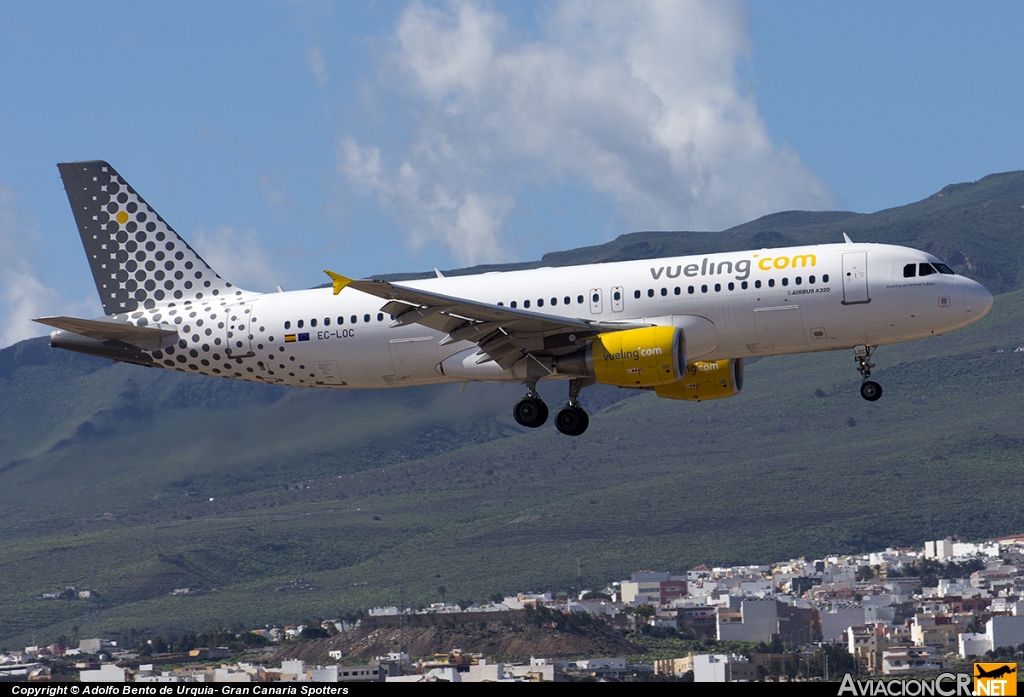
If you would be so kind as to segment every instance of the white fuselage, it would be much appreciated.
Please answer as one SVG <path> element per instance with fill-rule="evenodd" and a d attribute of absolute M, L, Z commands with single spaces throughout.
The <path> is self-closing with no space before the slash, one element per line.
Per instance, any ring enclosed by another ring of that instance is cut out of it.
<path fill-rule="evenodd" d="M 687 360 L 709 360 L 830 350 L 894 343 L 937 335 L 965 326 L 986 314 L 992 297 L 982 285 L 962 276 L 939 272 L 905 277 L 906 265 L 940 262 L 930 255 L 910 248 L 875 244 L 834 244 L 505 272 L 401 282 L 405 286 L 450 296 L 559 316 L 611 322 L 632 320 L 675 325 L 680 317 L 700 317 L 712 322 L 714 330 L 687 354 Z M 297 386 L 376 388 L 462 381 L 466 378 L 444 375 L 438 365 L 449 357 L 476 347 L 468 341 L 439 346 L 443 333 L 415 324 L 391 327 L 391 317 L 381 312 L 383 300 L 351 289 L 337 295 L 327 288 L 271 294 L 244 293 L 224 306 L 224 299 L 151 309 L 142 313 L 152 323 L 174 323 L 186 348 L 153 352 L 155 364 L 190 372 Z M 519 381 L 513 371 L 494 371 L 485 379 Z M 223 341 L 236 344 L 232 357 L 217 352 Z M 226 308 L 234 319 L 225 326 L 219 316 Z"/>

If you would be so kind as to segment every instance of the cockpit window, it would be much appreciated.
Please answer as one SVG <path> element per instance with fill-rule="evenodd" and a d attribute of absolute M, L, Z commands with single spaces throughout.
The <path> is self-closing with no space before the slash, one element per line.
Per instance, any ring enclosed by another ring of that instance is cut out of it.
<path fill-rule="evenodd" d="M 904 265 L 903 273 L 904 278 L 911 278 L 916 276 L 916 264 L 912 263 Z"/>
<path fill-rule="evenodd" d="M 928 263 L 919 263 L 919 275 L 923 277 L 936 273 L 935 269 Z"/>
<path fill-rule="evenodd" d="M 932 265 L 934 265 L 942 274 L 955 275 L 955 272 L 951 268 L 944 264 L 940 263 L 936 263 Z"/>

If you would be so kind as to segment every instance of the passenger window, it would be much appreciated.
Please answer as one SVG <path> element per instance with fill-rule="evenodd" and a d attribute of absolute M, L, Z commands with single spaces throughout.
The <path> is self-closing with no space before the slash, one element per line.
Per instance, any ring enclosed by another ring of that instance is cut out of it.
<path fill-rule="evenodd" d="M 369 314 L 365 314 L 364 317 L 364 321 L 365 323 L 369 323 L 371 321 L 370 316 Z"/>
<path fill-rule="evenodd" d="M 566 305 L 570 305 L 571 303 L 571 299 L 569 296 L 565 296 L 564 299 L 564 304 Z"/>
<path fill-rule="evenodd" d="M 677 296 L 681 294 L 681 288 L 679 287 L 675 287 L 674 290 L 674 294 L 677 295 Z"/>
<path fill-rule="evenodd" d="M 343 316 L 339 316 L 337 319 L 337 323 L 339 326 L 344 325 L 344 318 Z"/>
<path fill-rule="evenodd" d="M 310 320 L 310 326 L 312 327 L 316 327 L 317 325 L 317 319 L 314 318 Z"/>
<path fill-rule="evenodd" d="M 654 296 L 654 290 L 652 289 L 648 289 L 647 294 L 649 298 L 653 298 Z"/>
<path fill-rule="evenodd" d="M 768 282 L 768 286 L 770 287 L 774 287 L 775 283 L 775 280 L 773 279 L 769 279 Z"/>
<path fill-rule="evenodd" d="M 759 289 L 762 285 L 762 283 L 760 280 L 756 280 L 755 283 L 755 288 Z"/>
<path fill-rule="evenodd" d="M 668 293 L 666 288 L 663 287 L 660 292 L 663 297 L 667 296 Z"/>
<path fill-rule="evenodd" d="M 613 300 L 617 301 L 621 300 L 621 294 L 619 291 L 615 291 L 613 295 Z"/>
<path fill-rule="evenodd" d="M 324 318 L 323 323 L 324 321 L 324 326 L 330 326 L 331 322 L 330 318 L 328 317 L 326 318 Z"/>
<path fill-rule="evenodd" d="M 290 329 L 291 325 L 291 322 L 289 321 L 285 321 L 284 325 L 284 329 L 286 330 Z"/>
<path fill-rule="evenodd" d="M 782 280 L 782 286 L 787 286 L 789 285 L 789 281 L 788 277 L 784 277 Z"/>
<path fill-rule="evenodd" d="M 356 315 L 352 315 L 350 318 L 350 322 L 355 325 L 358 321 L 358 317 Z"/>
<path fill-rule="evenodd" d="M 810 275 L 808 279 L 809 284 L 814 284 L 815 282 L 815 277 L 814 275 Z"/>
<path fill-rule="evenodd" d="M 297 321 L 297 327 L 301 329 L 302 328 L 304 327 L 304 320 L 301 320 L 301 319 Z"/>
<path fill-rule="evenodd" d="M 748 289 L 748 283 L 747 281 L 743 281 L 741 284 L 741 288 L 745 290 Z"/>
<path fill-rule="evenodd" d="M 795 285 L 799 285 L 798 286 L 802 284 L 802 278 L 798 276 L 798 277 L 795 278 Z"/>
<path fill-rule="evenodd" d="M 579 304 L 583 304 L 584 302 L 584 296 L 582 295 L 578 295 L 577 298 L 577 303 Z"/>
<path fill-rule="evenodd" d="M 634 293 L 634 298 L 636 299 L 640 299 L 641 297 L 641 292 L 640 290 L 636 290 Z"/>
<path fill-rule="evenodd" d="M 517 302 L 515 301 L 511 301 L 510 306 L 510 307 L 514 309 L 517 308 Z"/>
<path fill-rule="evenodd" d="M 377 321 L 383 321 L 384 317 L 383 313 L 378 313 L 377 317 Z"/>
<path fill-rule="evenodd" d="M 829 282 L 829 275 L 827 274 L 823 274 L 822 278 L 822 282 L 827 283 Z"/>
<path fill-rule="evenodd" d="M 550 304 L 553 306 L 557 306 L 557 304 L 558 302 L 556 297 L 552 297 L 550 300 Z"/>
<path fill-rule="evenodd" d="M 537 300 L 537 306 L 539 307 L 543 307 L 544 305 L 544 301 L 542 298 Z"/>
<path fill-rule="evenodd" d="M 912 263 L 910 264 L 906 264 L 903 269 L 903 276 L 906 278 L 911 278 L 916 276 L 916 264 Z"/>
<path fill-rule="evenodd" d="M 927 263 L 919 263 L 919 275 L 923 277 L 934 274 L 935 270 Z"/>
<path fill-rule="evenodd" d="M 714 287 L 716 293 L 721 291 L 721 284 L 716 283 Z"/>
<path fill-rule="evenodd" d="M 688 289 L 688 294 L 694 294 L 695 290 L 694 286 L 689 286 Z"/>
<path fill-rule="evenodd" d="M 732 291 L 733 290 L 735 289 L 735 284 L 732 282 L 731 281 L 728 285 L 728 290 Z"/>
<path fill-rule="evenodd" d="M 530 308 L 531 306 L 531 304 L 529 300 L 525 300 L 523 304 L 523 307 L 526 308 Z"/>
<path fill-rule="evenodd" d="M 600 302 L 600 295 L 596 293 L 592 295 L 592 302 L 596 304 Z"/>
<path fill-rule="evenodd" d="M 701 287 L 701 291 L 702 293 L 706 293 L 708 290 L 708 286 L 706 285 L 702 285 Z"/>

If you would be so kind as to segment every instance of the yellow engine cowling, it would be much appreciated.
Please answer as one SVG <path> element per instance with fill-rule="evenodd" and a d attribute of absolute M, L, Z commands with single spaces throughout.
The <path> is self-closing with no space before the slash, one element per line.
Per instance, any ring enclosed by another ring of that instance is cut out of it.
<path fill-rule="evenodd" d="M 739 393 L 742 388 L 743 378 L 743 358 L 712 361 L 699 361 L 687 365 L 685 378 L 673 384 L 657 386 L 655 390 L 658 396 L 664 398 L 691 401 L 702 401 L 730 397 Z"/>
<path fill-rule="evenodd" d="M 592 341 L 588 353 L 594 376 L 599 383 L 631 388 L 670 385 L 684 379 L 685 353 L 685 340 L 682 330 L 669 326 L 658 326 L 600 334 Z"/>

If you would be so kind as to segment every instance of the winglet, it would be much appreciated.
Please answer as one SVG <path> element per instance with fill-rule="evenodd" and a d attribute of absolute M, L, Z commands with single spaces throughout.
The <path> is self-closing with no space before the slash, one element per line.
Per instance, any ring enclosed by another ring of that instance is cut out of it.
<path fill-rule="evenodd" d="M 345 277 L 328 270 L 324 270 L 324 273 L 330 277 L 333 283 L 333 294 L 338 295 L 342 290 L 353 282 L 353 279 Z"/>
<path fill-rule="evenodd" d="M 853 244 L 853 243 L 849 236 L 844 232 L 843 235 L 844 239 L 847 244 Z"/>

